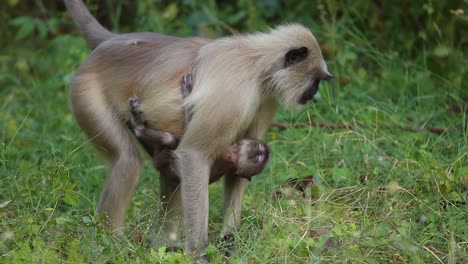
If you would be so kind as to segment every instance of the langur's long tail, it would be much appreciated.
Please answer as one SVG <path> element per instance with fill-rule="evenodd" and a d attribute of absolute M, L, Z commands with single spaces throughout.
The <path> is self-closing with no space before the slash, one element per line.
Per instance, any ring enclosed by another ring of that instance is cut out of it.
<path fill-rule="evenodd" d="M 94 18 L 86 7 L 82 0 L 64 0 L 65 5 L 68 11 L 71 15 L 75 24 L 76 24 L 79 30 L 88 43 L 89 46 L 93 49 L 106 40 L 116 35 L 106 29 Z"/>

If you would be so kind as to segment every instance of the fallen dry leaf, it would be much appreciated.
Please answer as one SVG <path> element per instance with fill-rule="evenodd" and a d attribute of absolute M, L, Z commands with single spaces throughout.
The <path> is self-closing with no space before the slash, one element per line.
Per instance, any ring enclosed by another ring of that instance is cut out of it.
<path fill-rule="evenodd" d="M 462 177 L 460 181 L 460 182 L 462 186 L 463 191 L 468 191 L 468 175 L 467 175 L 463 177 Z"/>
<path fill-rule="evenodd" d="M 302 178 L 294 178 L 290 179 L 283 183 L 277 191 L 273 194 L 272 199 L 276 201 L 282 198 L 283 197 L 290 197 L 295 195 L 293 194 L 299 194 L 303 196 L 305 198 L 307 198 L 310 193 L 309 192 L 311 186 L 315 184 L 315 183 L 314 179 L 312 175 L 309 175 Z"/>
<path fill-rule="evenodd" d="M 9 201 L 6 201 L 2 203 L 0 203 L 0 209 L 1 209 L 5 207 L 10 203 L 11 203 L 12 200 L 7 200 Z"/>

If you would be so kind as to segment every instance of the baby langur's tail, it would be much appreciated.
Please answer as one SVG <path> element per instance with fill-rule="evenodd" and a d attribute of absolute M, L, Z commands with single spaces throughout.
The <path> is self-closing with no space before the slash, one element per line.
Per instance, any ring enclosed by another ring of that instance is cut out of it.
<path fill-rule="evenodd" d="M 93 49 L 106 40 L 115 35 L 106 29 L 94 18 L 86 7 L 82 0 L 64 0 L 67 10 L 71 15 L 75 24 L 76 24 L 79 30 L 88 43 L 89 46 Z"/>

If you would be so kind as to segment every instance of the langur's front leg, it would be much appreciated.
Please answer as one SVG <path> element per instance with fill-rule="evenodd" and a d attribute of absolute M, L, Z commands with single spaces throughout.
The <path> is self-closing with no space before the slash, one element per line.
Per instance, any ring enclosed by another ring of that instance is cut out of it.
<path fill-rule="evenodd" d="M 208 189 L 211 165 L 208 158 L 198 149 L 189 146 L 190 138 L 194 135 L 189 132 L 185 137 L 189 139 L 181 144 L 175 153 L 177 157 L 178 173 L 181 183 L 182 201 L 184 216 L 184 223 L 186 247 L 186 252 L 196 252 L 200 253 L 204 252 L 208 242 L 208 210 L 209 206 L 208 193 Z M 193 86 L 193 78 L 191 74 L 182 77 L 180 84 L 182 93 L 184 99 L 188 97 L 192 90 Z M 191 110 L 184 106 L 184 124 L 187 132 L 188 125 L 192 118 Z"/>
<path fill-rule="evenodd" d="M 224 240 L 229 243 L 232 242 L 233 232 L 240 226 L 242 205 L 245 187 L 246 187 L 248 180 L 237 175 L 231 174 L 225 176 L 224 189 L 224 227 L 221 235 Z M 275 100 L 271 98 L 268 98 L 261 107 L 259 112 L 247 132 L 246 136 L 252 138 L 261 139 L 270 125 L 277 108 L 277 104 Z M 230 245 L 228 250 L 235 251 L 234 246 Z"/>
<path fill-rule="evenodd" d="M 206 155 L 195 149 L 186 148 L 182 145 L 176 152 L 178 160 L 179 175 L 181 176 L 181 182 L 182 200 L 184 215 L 184 223 L 186 247 L 186 252 L 204 252 L 208 242 L 208 211 L 209 205 L 208 194 L 209 176 L 211 165 Z"/>

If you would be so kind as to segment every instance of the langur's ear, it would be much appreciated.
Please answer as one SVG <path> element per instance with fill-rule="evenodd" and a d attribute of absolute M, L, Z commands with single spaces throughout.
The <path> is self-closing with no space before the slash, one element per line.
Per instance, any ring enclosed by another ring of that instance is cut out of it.
<path fill-rule="evenodd" d="M 308 55 L 308 48 L 306 47 L 300 47 L 302 48 L 293 49 L 287 52 L 285 56 L 285 58 L 284 67 L 288 67 L 304 60 Z"/>

